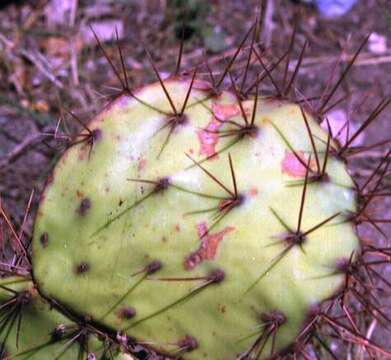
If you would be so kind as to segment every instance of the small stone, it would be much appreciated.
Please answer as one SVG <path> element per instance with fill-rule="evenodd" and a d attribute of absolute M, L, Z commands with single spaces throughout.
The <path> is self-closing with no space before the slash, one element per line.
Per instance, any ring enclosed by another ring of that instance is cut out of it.
<path fill-rule="evenodd" d="M 368 48 L 371 53 L 381 55 L 379 54 L 384 54 L 387 50 L 387 38 L 384 36 L 375 32 L 369 36 L 368 43 Z"/>

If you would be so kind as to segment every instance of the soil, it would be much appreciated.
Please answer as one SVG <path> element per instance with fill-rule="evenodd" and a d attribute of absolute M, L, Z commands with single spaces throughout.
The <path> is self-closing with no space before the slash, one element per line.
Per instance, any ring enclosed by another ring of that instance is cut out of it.
<path fill-rule="evenodd" d="M 35 212 L 45 180 L 71 137 L 80 127 L 63 109 L 71 109 L 83 121 L 87 121 L 103 107 L 119 87 L 118 81 L 95 41 L 88 24 L 95 29 L 116 66 L 120 65 L 115 33 L 116 29 L 129 74 L 130 87 L 135 88 L 155 78 L 143 47 L 148 48 L 162 76 L 174 71 L 181 36 L 180 1 L 73 1 L 40 1 L 8 1 L 1 4 L 0 19 L 0 183 L 1 205 L 18 229 L 23 223 L 26 242 L 30 236 Z M 259 35 L 258 50 L 264 50 L 270 60 L 279 58 L 288 47 L 295 23 L 297 31 L 290 69 L 292 74 L 306 40 L 308 44 L 295 84 L 297 96 L 319 97 L 330 84 L 332 73 L 336 80 L 367 36 L 372 33 L 369 44 L 365 44 L 360 55 L 330 103 L 344 96 L 346 101 L 336 105 L 329 114 L 331 118 L 336 116 L 336 111 L 348 120 L 351 127 L 360 126 L 382 99 L 391 99 L 391 0 L 360 0 L 347 15 L 334 19 L 321 19 L 315 9 L 298 1 L 266 0 L 268 7 Z M 215 0 L 211 1 L 194 0 L 188 2 L 193 19 L 186 21 L 184 48 L 181 69 L 190 69 L 207 53 L 216 76 L 224 65 L 224 58 L 231 56 L 252 24 L 260 1 Z M 362 184 L 384 156 L 387 144 L 355 158 L 350 170 Z M 359 145 L 369 145 L 391 138 L 390 105 L 366 131 Z M 359 231 L 383 246 L 390 246 L 387 237 L 391 235 L 391 223 L 382 226 L 383 235 L 370 227 L 360 227 Z M 376 200 L 373 210 L 381 218 L 390 219 L 391 197 Z M 373 340 L 385 346 L 391 347 L 389 336 L 378 323 L 372 335 Z M 337 342 L 329 347 L 340 347 L 341 358 L 359 358 L 360 352 Z M 240 74 L 246 63 L 245 50 L 235 65 L 235 74 Z M 268 80 L 261 85 L 265 95 L 276 90 Z M 0 240 L 4 242 L 5 222 L 0 220 Z M 26 207 L 32 193 L 32 202 L 25 222 Z M 255 69 L 250 68 L 249 79 L 255 75 Z M 283 65 L 277 80 L 281 84 Z M 384 49 L 380 46 L 383 38 L 387 43 Z M 390 269 L 384 268 L 385 275 Z M 388 185 L 391 177 L 388 172 Z"/>

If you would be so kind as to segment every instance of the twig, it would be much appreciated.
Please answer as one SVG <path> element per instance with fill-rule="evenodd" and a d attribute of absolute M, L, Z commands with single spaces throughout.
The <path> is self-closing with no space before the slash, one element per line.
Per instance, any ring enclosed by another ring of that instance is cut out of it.
<path fill-rule="evenodd" d="M 274 0 L 264 0 L 262 1 L 266 1 L 266 7 L 263 22 L 263 29 L 260 29 L 261 33 L 261 38 L 263 41 L 265 47 L 269 47 L 271 43 L 273 30 L 274 26 L 273 22 L 274 4 Z"/>
<path fill-rule="evenodd" d="M 374 332 L 377 325 L 377 319 L 373 319 L 370 325 L 369 326 L 366 334 L 365 337 L 368 340 L 370 340 Z M 364 346 L 360 346 L 358 352 L 358 354 L 357 358 L 361 360 L 364 360 L 365 358 L 365 348 Z"/>
<path fill-rule="evenodd" d="M 353 65 L 356 66 L 367 66 L 383 64 L 387 63 L 391 63 L 391 54 L 389 51 L 384 55 L 378 56 L 374 56 L 370 53 L 365 53 L 363 52 Z M 302 70 L 309 67 L 314 67 L 326 64 L 334 63 L 338 57 L 334 56 L 319 56 L 317 57 L 308 57 L 303 60 L 301 67 Z M 351 59 L 353 55 L 345 55 L 340 58 L 340 63 L 348 63 Z M 292 61 L 290 65 L 290 69 L 293 70 L 296 65 L 298 60 Z"/>
<path fill-rule="evenodd" d="M 35 65 L 38 70 L 50 81 L 59 88 L 62 89 L 64 88 L 63 84 L 58 80 L 57 79 L 55 75 L 51 73 L 48 69 L 46 69 L 41 60 L 40 62 L 37 57 L 30 52 L 26 50 L 22 49 L 21 51 L 20 49 L 20 53 Z M 44 57 L 42 54 L 38 53 L 42 59 Z"/>
<path fill-rule="evenodd" d="M 36 143 L 41 138 L 41 134 L 39 132 L 35 132 L 24 138 L 22 142 L 18 144 L 6 155 L 2 158 L 0 160 L 0 169 L 5 167 L 6 166 L 12 161 L 16 159 L 22 155 L 28 148 Z"/>

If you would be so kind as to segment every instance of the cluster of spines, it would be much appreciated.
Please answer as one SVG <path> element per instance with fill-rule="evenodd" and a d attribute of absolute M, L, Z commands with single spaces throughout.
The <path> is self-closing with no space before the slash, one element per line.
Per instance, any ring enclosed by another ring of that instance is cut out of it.
<path fill-rule="evenodd" d="M 324 160 L 321 164 L 313 135 L 309 126 L 306 111 L 321 121 L 332 108 L 344 101 L 346 97 L 331 102 L 369 38 L 363 41 L 333 86 L 330 80 L 323 94 L 317 96 L 296 98 L 295 82 L 308 44 L 304 43 L 292 74 L 289 79 L 289 67 L 295 41 L 296 31 L 295 27 L 286 52 L 273 61 L 267 61 L 265 54 L 258 49 L 256 40 L 259 27 L 258 19 L 248 31 L 231 58 L 225 61 L 225 66 L 217 80 L 207 60 L 200 62 L 193 70 L 181 71 L 184 43 L 180 44 L 174 76 L 184 78 L 190 76 L 190 84 L 181 108 L 177 109 L 150 54 L 146 49 L 150 63 L 170 106 L 169 112 L 158 109 L 139 98 L 131 91 L 122 49 L 118 46 L 121 70 L 117 69 L 93 30 L 98 44 L 121 86 L 118 96 L 125 94 L 165 116 L 167 121 L 158 131 L 168 130 L 159 153 L 159 157 L 168 143 L 176 127 L 186 122 L 186 107 L 200 68 L 204 67 L 211 83 L 208 89 L 209 97 L 221 94 L 228 75 L 229 81 L 228 86 L 234 94 L 241 114 L 241 122 L 230 121 L 231 129 L 215 131 L 219 137 L 232 137 L 233 141 L 218 151 L 216 155 L 229 150 L 239 141 L 248 136 L 252 136 L 257 130 L 254 124 L 258 95 L 262 81 L 268 78 L 275 90 L 274 96 L 282 101 L 286 100 L 299 104 L 311 144 L 316 165 L 315 169 L 296 152 L 276 126 L 276 130 L 297 159 L 306 169 L 305 179 L 297 184 L 303 187 L 296 229 L 283 222 L 283 216 L 271 208 L 271 213 L 286 231 L 279 241 L 285 243 L 285 248 L 272 262 L 272 268 L 295 246 L 301 247 L 309 233 L 315 231 L 339 215 L 335 214 L 306 230 L 301 228 L 307 186 L 313 182 L 328 181 L 327 161 L 330 156 L 334 156 L 346 162 L 353 156 L 390 144 L 391 138 L 366 147 L 357 147 L 352 145 L 354 141 L 391 103 L 391 99 L 382 100 L 360 127 L 341 144 L 331 145 L 332 134 L 328 123 L 328 135 Z M 310 359 L 306 346 L 311 343 L 312 349 L 321 348 L 333 358 L 338 358 L 324 339 L 325 333 L 332 338 L 359 345 L 371 356 L 378 354 L 390 357 L 391 353 L 371 341 L 356 321 L 356 317 L 365 315 L 388 328 L 390 320 L 374 294 L 383 292 L 385 287 L 391 287 L 390 282 L 376 269 L 391 262 L 391 248 L 363 244 L 360 254 L 354 254 L 348 259 L 342 259 L 330 272 L 330 276 L 340 272 L 345 275 L 345 285 L 340 292 L 316 309 L 292 346 L 284 353 L 294 359 L 301 357 Z M 389 218 L 373 218 L 367 210 L 372 200 L 378 197 L 390 197 L 390 192 L 383 181 L 389 173 L 391 148 L 362 185 L 356 187 L 359 206 L 357 212 L 343 215 L 355 226 L 368 222 L 387 239 L 380 225 L 391 222 Z M 28 240 L 24 240 L 24 226 L 31 207 L 32 194 L 28 203 L 24 219 L 18 233 L 1 205 L 0 214 L 16 254 L 10 263 L 1 262 L 1 272 L 5 275 L 21 275 L 31 279 L 31 265 Z M 214 222 L 208 231 L 233 209 L 241 204 L 243 197 L 238 190 L 232 159 L 229 152 L 229 169 L 231 173 L 233 188 L 229 188 L 203 166 L 201 161 L 190 160 L 227 193 L 226 197 L 216 197 L 218 203 L 215 208 L 194 211 L 199 212 L 213 211 Z M 278 356 L 274 352 L 274 339 L 279 328 L 286 320 L 284 314 L 274 311 L 260 316 L 260 331 L 253 345 L 238 358 L 243 359 L 256 359 L 261 356 L 267 341 L 272 338 L 270 357 Z M 199 285 L 190 293 L 169 306 L 174 306 L 207 287 L 224 280 L 224 271 L 219 268 L 202 278 L 160 278 L 156 276 L 162 265 L 157 259 L 137 273 L 140 279 L 136 284 L 145 280 L 174 281 L 196 281 Z M 85 319 L 74 318 L 78 325 L 71 331 L 60 326 L 53 330 L 54 338 L 61 338 L 70 333 L 69 343 L 80 342 L 86 334 L 92 331 L 106 337 L 112 342 L 124 343 L 123 336 L 100 330 Z M 5 342 L 10 324 L 21 322 L 20 313 L 26 297 L 21 294 L 14 294 L 11 300 L 2 306 L 2 324 L 0 328 L 0 341 Z M 85 130 L 75 138 L 67 134 L 59 137 L 57 133 L 62 117 L 53 137 L 70 139 L 69 146 L 84 143 L 89 145 L 89 157 L 94 145 L 101 135 L 98 129 L 91 130 L 71 111 L 66 112 Z M 181 191 L 187 191 L 171 183 L 169 178 L 159 179 L 131 179 L 138 182 L 153 185 L 152 190 L 137 203 L 133 204 L 132 208 L 152 195 L 173 187 Z M 196 339 L 189 335 L 179 342 L 175 356 L 195 349 L 198 345 Z M 235 63 L 246 51 L 244 71 L 234 77 Z M 255 98 L 251 116 L 246 115 L 241 102 L 250 97 Z M 262 72 L 248 85 L 250 69 L 258 65 Z M 87 199 L 82 199 L 78 212 L 82 217 L 91 205 Z M 279 83 L 272 74 L 284 63 L 283 81 Z M 134 308 L 123 308 L 121 315 L 131 319 L 137 314 Z M 153 313 L 149 318 L 165 311 L 168 307 Z M 87 268 L 81 264 L 78 272 L 84 272 Z M 44 246 L 49 240 L 45 236 L 41 239 Z M 146 317 L 135 322 L 131 326 L 137 326 Z M 251 36 L 249 48 L 244 46 Z M 314 107 L 314 101 L 318 101 L 319 105 Z M 205 197 L 211 194 L 197 194 Z"/>

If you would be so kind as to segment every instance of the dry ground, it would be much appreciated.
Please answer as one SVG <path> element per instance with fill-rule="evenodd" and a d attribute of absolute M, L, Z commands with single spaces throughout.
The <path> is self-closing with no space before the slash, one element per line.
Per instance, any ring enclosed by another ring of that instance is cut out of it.
<path fill-rule="evenodd" d="M 118 86 L 118 82 L 98 48 L 87 25 L 92 25 L 104 43 L 110 56 L 117 57 L 114 33 L 116 27 L 133 88 L 154 78 L 142 47 L 148 46 L 162 74 L 173 71 L 179 42 L 181 22 L 178 18 L 179 8 L 174 5 L 179 1 L 160 0 L 150 1 L 48 0 L 42 1 L 19 1 L 7 6 L 1 2 L 0 22 L 0 190 L 2 205 L 14 223 L 22 224 L 26 205 L 32 191 L 34 192 L 30 213 L 24 227 L 27 238 L 31 232 L 32 221 L 45 178 L 66 146 L 69 133 L 73 134 L 79 126 L 69 121 L 58 129 L 56 140 L 51 134 L 56 131 L 60 114 L 60 104 L 75 111 L 81 119 L 87 120 L 97 113 Z M 319 96 L 328 84 L 333 71 L 338 75 L 367 35 L 374 32 L 388 41 L 388 48 L 375 50 L 367 44 L 334 99 L 347 94 L 347 101 L 336 106 L 340 116 L 349 118 L 352 124 L 360 124 L 376 106 L 380 98 L 391 98 L 391 0 L 361 0 L 347 16 L 330 20 L 320 19 L 314 9 L 285 0 L 267 0 L 268 7 L 260 34 L 261 46 L 277 58 L 288 47 L 295 20 L 299 19 L 291 70 L 297 60 L 302 46 L 308 39 L 308 51 L 300 69 L 297 88 L 308 96 Z M 246 1 L 228 0 L 200 1 L 187 1 L 195 4 L 196 21 L 187 20 L 182 67 L 188 68 L 195 64 L 207 51 L 216 72 L 223 63 L 224 56 L 230 56 L 254 20 L 255 10 L 261 1 L 250 0 Z M 390 107 L 368 130 L 361 141 L 364 145 L 391 138 Z M 368 175 L 384 154 L 385 146 L 359 157 L 351 170 L 358 178 Z M 374 209 L 383 217 L 389 216 L 390 203 L 381 198 Z M 375 326 L 373 337 L 381 343 L 387 342 L 384 331 Z M 375 236 L 378 242 L 388 244 L 383 235 L 362 229 L 369 236 Z M 354 356 L 358 353 L 344 348 L 343 356 Z M 266 93 L 274 87 L 266 81 L 262 90 Z M 385 235 L 391 235 L 391 227 L 384 226 Z M 240 71 L 240 61 L 236 70 Z"/>

